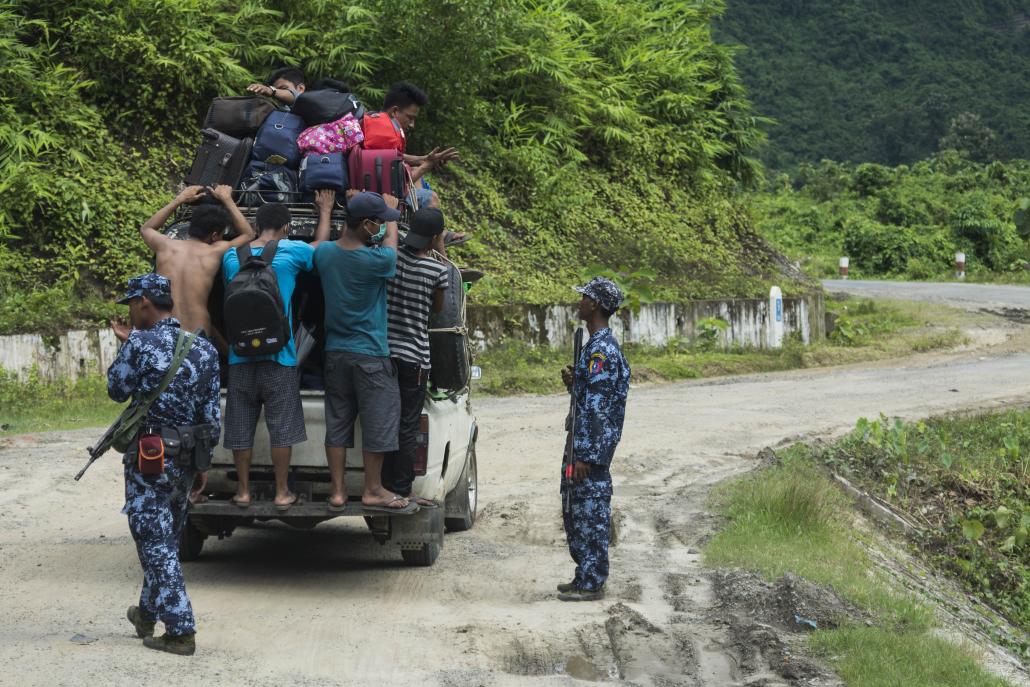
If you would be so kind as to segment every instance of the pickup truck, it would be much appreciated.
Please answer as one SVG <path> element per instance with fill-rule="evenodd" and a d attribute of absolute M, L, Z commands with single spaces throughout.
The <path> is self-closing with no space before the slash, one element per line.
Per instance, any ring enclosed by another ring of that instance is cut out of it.
<path fill-rule="evenodd" d="M 209 537 L 229 537 L 236 528 L 258 521 L 279 520 L 292 527 L 307 529 L 334 517 L 363 517 L 372 537 L 381 544 L 397 548 L 405 564 L 416 566 L 431 566 L 442 551 L 445 531 L 465 531 L 475 524 L 477 505 L 477 476 L 476 443 L 478 433 L 469 384 L 457 389 L 430 389 L 421 418 L 414 489 L 417 494 L 437 502 L 438 508 L 422 508 L 405 516 L 362 510 L 360 500 L 363 476 L 359 417 L 354 448 L 347 451 L 346 483 L 349 501 L 345 511 L 328 511 L 327 499 L 330 492 L 329 473 L 324 452 L 325 425 L 321 371 L 322 352 L 318 336 L 323 319 L 321 290 L 317 277 L 299 279 L 293 303 L 295 333 L 304 329 L 314 343 L 301 366 L 301 394 L 308 440 L 293 448 L 289 488 L 300 497 L 287 512 L 279 512 L 273 506 L 274 484 L 268 438 L 263 416 L 258 421 L 251 471 L 252 505 L 244 510 L 232 504 L 237 478 L 231 451 L 216 447 L 204 497 L 190 507 L 180 546 L 181 560 L 195 560 Z M 317 219 L 312 205 L 292 204 L 290 239 L 312 239 Z M 221 320 L 222 278 L 218 278 L 209 303 L 213 322 L 217 328 Z M 173 238 L 184 238 L 188 221 L 180 216 L 165 232 Z M 334 213 L 332 237 L 338 237 L 343 213 Z M 240 208 L 253 221 L 253 209 Z M 470 377 L 478 376 L 479 368 L 470 367 Z M 432 364 L 453 365 L 453 361 L 436 361 Z"/>

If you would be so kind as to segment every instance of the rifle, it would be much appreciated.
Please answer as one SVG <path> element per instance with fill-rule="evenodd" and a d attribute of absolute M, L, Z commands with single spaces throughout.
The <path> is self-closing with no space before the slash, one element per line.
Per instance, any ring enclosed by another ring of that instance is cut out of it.
<path fill-rule="evenodd" d="M 110 449 L 116 432 L 124 421 L 121 415 L 106 431 L 104 434 L 93 447 L 87 449 L 89 456 L 89 460 L 73 479 L 78 482 L 90 466 Z"/>
<path fill-rule="evenodd" d="M 143 397 L 133 399 L 95 445 L 88 449 L 89 460 L 73 479 L 78 482 L 89 467 L 113 446 L 120 452 L 126 451 L 135 440 L 146 419 L 149 409 L 153 403 L 168 387 L 182 365 L 193 345 L 196 334 L 180 330 L 176 342 L 171 363 L 160 384 Z"/>
<path fill-rule="evenodd" d="M 569 513 L 571 505 L 571 491 L 574 483 L 573 476 L 575 462 L 574 451 L 574 440 L 576 420 L 577 391 L 576 378 L 576 371 L 582 351 L 583 343 L 583 328 L 577 328 L 574 340 L 573 365 L 573 380 L 570 391 L 570 407 L 566 422 L 567 434 L 562 463 L 562 501 L 564 513 Z"/>

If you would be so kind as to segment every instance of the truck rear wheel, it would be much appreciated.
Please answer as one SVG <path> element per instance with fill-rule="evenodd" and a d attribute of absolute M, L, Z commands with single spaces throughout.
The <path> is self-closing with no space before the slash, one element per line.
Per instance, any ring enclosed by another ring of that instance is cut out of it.
<path fill-rule="evenodd" d="M 447 496 L 445 504 L 446 515 L 445 524 L 447 531 L 452 532 L 467 531 L 473 527 L 476 517 L 478 497 L 478 485 L 477 481 L 478 473 L 475 446 L 473 441 L 463 471 L 454 490 Z"/>
<path fill-rule="evenodd" d="M 179 556 L 181 561 L 193 561 L 199 558 L 202 549 L 207 536 L 198 529 L 188 517 L 183 528 L 179 544 Z"/>

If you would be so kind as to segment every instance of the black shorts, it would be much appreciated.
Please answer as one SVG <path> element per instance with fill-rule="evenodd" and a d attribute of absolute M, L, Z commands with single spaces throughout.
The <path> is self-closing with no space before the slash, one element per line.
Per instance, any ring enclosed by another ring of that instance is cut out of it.
<path fill-rule="evenodd" d="M 362 450 L 378 454 L 398 450 L 400 398 L 396 371 L 390 357 L 377 357 L 338 351 L 327 351 L 325 355 L 324 377 L 325 393 L 326 447 L 354 447 L 354 424 L 357 417 L 361 416 Z"/>
<path fill-rule="evenodd" d="M 271 447 L 288 447 L 304 442 L 307 438 L 300 394 L 297 368 L 284 366 L 271 361 L 260 361 L 230 365 L 229 370 L 225 417 L 224 448 L 232 450 L 249 449 L 253 447 L 254 436 L 260 412 L 264 408 L 266 425 L 269 433 Z"/>

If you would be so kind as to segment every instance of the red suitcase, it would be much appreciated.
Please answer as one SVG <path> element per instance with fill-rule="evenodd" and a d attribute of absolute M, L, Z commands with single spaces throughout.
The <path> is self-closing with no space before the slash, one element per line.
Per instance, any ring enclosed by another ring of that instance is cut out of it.
<path fill-rule="evenodd" d="M 386 150 L 373 150 L 356 147 L 349 152 L 348 167 L 350 188 L 362 191 L 371 191 L 382 194 L 389 194 L 403 199 L 407 186 L 407 171 L 404 165 L 402 152 L 394 149 Z"/>

